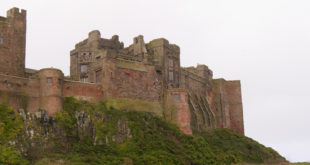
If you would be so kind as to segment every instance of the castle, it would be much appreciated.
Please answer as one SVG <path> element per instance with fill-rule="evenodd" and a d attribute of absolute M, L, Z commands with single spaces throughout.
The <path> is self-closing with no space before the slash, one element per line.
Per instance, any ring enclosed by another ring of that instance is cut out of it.
<path fill-rule="evenodd" d="M 180 67 L 180 49 L 177 45 L 171 44 L 164 38 L 155 39 L 146 44 L 141 35 L 134 38 L 132 44 L 126 48 L 116 35 L 109 39 L 101 38 L 100 32 L 95 30 L 89 33 L 88 38 L 78 43 L 70 53 L 70 76 L 65 77 L 62 71 L 54 68 L 46 68 L 39 70 L 25 68 L 26 20 L 26 11 L 13 8 L 7 11 L 7 17 L 0 17 L 0 103 L 4 103 L 12 107 L 16 110 L 23 109 L 31 114 L 40 109 L 44 109 L 51 115 L 62 110 L 64 98 L 72 96 L 80 100 L 96 103 L 104 100 L 107 105 L 126 110 L 133 110 L 151 112 L 177 124 L 184 133 L 189 134 L 193 132 L 215 128 L 229 128 L 238 132 L 244 134 L 243 115 L 240 81 L 227 81 L 223 79 L 213 79 L 213 72 L 205 65 L 198 65 L 194 67 Z"/>

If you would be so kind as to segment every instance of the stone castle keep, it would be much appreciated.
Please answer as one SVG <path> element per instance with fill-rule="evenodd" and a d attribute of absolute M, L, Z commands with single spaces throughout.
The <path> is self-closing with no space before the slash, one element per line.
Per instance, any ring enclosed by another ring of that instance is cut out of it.
<path fill-rule="evenodd" d="M 100 32 L 96 30 L 89 33 L 88 38 L 78 43 L 70 53 L 70 76 L 65 77 L 61 70 L 53 68 L 47 68 L 36 70 L 25 68 L 26 20 L 26 11 L 13 8 L 7 11 L 7 17 L 0 17 L 0 103 L 4 103 L 12 107 L 16 110 L 23 109 L 31 114 L 40 109 L 44 109 L 51 115 L 62 110 L 64 98 L 72 96 L 80 100 L 96 103 L 103 101 L 108 105 L 119 109 L 151 112 L 168 120 L 177 123 L 184 133 L 190 134 L 194 131 L 205 130 L 215 128 L 228 128 L 244 134 L 242 101 L 240 81 L 227 81 L 223 79 L 213 79 L 213 72 L 205 65 L 198 65 L 194 67 L 180 67 L 180 49 L 177 45 L 171 44 L 164 38 L 155 39 L 146 44 L 141 35 L 134 38 L 132 44 L 126 48 L 116 35 L 109 39 L 101 38 Z"/>

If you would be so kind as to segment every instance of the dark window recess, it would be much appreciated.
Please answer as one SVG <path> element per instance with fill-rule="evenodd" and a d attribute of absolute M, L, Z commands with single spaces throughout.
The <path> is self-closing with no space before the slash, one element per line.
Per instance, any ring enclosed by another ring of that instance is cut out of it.
<path fill-rule="evenodd" d="M 48 85 L 52 85 L 52 78 L 50 77 L 47 78 L 47 83 Z"/>
<path fill-rule="evenodd" d="M 58 79 L 58 85 L 61 86 L 61 79 Z"/>
<path fill-rule="evenodd" d="M 98 83 L 102 81 L 102 70 L 97 70 L 99 71 L 96 71 L 95 75 L 96 73 L 96 83 Z"/>
<path fill-rule="evenodd" d="M 100 62 L 101 56 L 97 56 L 96 59 L 97 62 Z"/>

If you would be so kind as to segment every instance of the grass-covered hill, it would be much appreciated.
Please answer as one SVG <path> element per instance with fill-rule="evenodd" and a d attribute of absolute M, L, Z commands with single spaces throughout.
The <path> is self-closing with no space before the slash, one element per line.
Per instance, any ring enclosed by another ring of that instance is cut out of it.
<path fill-rule="evenodd" d="M 129 111 L 122 111 L 111 108 L 107 108 L 104 103 L 97 105 L 82 103 L 72 98 L 66 98 L 64 106 L 64 110 L 53 117 L 48 116 L 44 111 L 39 111 L 33 115 L 22 112 L 16 113 L 10 108 L 4 105 L 0 105 L 0 164 L 25 164 L 48 165 L 74 164 L 78 165 L 119 164 L 138 164 L 145 165 L 160 164 L 164 165 L 183 164 L 193 164 L 197 165 L 212 164 L 261 163 L 270 163 L 285 162 L 284 158 L 271 148 L 268 148 L 249 138 L 228 129 L 218 129 L 202 132 L 196 135 L 185 135 L 176 126 L 148 113 Z"/>

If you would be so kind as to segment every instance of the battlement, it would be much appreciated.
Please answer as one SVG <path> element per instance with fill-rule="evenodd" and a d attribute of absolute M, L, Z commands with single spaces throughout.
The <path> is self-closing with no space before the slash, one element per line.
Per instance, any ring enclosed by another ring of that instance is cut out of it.
<path fill-rule="evenodd" d="M 124 44 L 121 42 L 119 42 L 119 37 L 116 35 L 112 36 L 112 38 L 110 39 L 101 38 L 101 36 L 100 31 L 96 30 L 94 30 L 90 32 L 89 31 L 88 38 L 79 43 L 75 45 L 75 50 L 80 49 L 86 49 L 84 48 L 91 49 L 113 49 L 118 50 L 124 48 Z M 73 49 L 71 52 L 75 52 Z"/>
<path fill-rule="evenodd" d="M 25 18 L 26 18 L 26 12 L 27 14 L 26 10 L 22 9 L 20 9 L 15 7 L 7 11 L 7 15 L 8 19 L 10 17 L 15 17 L 19 16 L 20 17 L 21 16 Z"/>
<path fill-rule="evenodd" d="M 186 72 L 189 72 L 191 74 L 195 74 L 195 75 L 204 79 L 212 79 L 213 75 L 212 69 L 211 71 L 208 67 L 209 66 L 207 66 L 203 64 L 197 64 L 197 66 L 196 67 L 190 66 L 192 67 L 185 67 L 181 68 Z"/>

